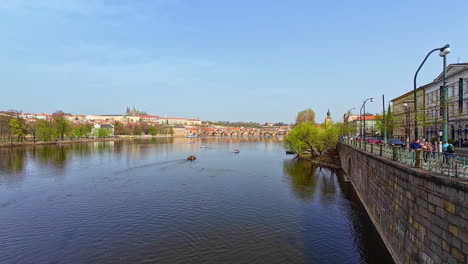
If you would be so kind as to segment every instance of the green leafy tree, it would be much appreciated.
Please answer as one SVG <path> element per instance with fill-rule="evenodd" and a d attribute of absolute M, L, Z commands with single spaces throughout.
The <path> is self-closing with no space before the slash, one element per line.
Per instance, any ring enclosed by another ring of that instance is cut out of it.
<path fill-rule="evenodd" d="M 149 129 L 149 131 L 150 135 L 155 136 L 157 134 L 156 129 L 154 126 L 151 126 Z"/>
<path fill-rule="evenodd" d="M 83 125 L 83 132 L 85 137 L 87 138 L 92 135 L 93 127 L 94 127 L 93 124 L 89 123 L 87 123 Z"/>
<path fill-rule="evenodd" d="M 78 124 L 74 126 L 72 130 L 72 136 L 77 138 L 78 140 L 86 135 L 85 126 L 82 124 Z"/>
<path fill-rule="evenodd" d="M 172 137 L 174 135 L 174 131 L 173 127 L 170 127 L 169 129 L 169 133 Z"/>
<path fill-rule="evenodd" d="M 134 133 L 134 135 L 142 135 L 142 130 L 141 126 L 137 125 L 135 128 Z"/>
<path fill-rule="evenodd" d="M 67 120 L 63 111 L 57 111 L 52 114 L 52 122 L 53 126 L 62 141 L 64 139 L 64 135 L 70 131 L 71 127 L 71 125 L 69 121 Z"/>
<path fill-rule="evenodd" d="M 339 134 L 342 135 L 350 135 L 356 133 L 356 130 L 357 128 L 355 123 L 345 122 L 347 123 L 338 123 L 334 125 L 339 129 Z"/>
<path fill-rule="evenodd" d="M 35 143 L 36 142 L 36 138 L 38 126 L 38 122 L 36 121 L 26 122 L 26 128 L 27 132 L 31 134 L 33 138 L 33 142 Z"/>
<path fill-rule="evenodd" d="M 104 128 L 101 127 L 96 130 L 96 134 L 95 136 L 100 138 L 104 138 L 109 137 L 110 133 L 108 129 Z"/>
<path fill-rule="evenodd" d="M 314 153 L 314 147 L 318 138 L 318 128 L 314 124 L 308 123 L 301 123 L 296 126 L 284 137 L 283 144 L 285 149 L 294 152 L 300 156 L 305 155 L 306 151 L 310 151 L 312 155 L 316 155 L 319 153 Z"/>
<path fill-rule="evenodd" d="M 296 117 L 296 124 L 304 123 L 308 123 L 315 124 L 315 113 L 312 109 L 308 108 L 298 113 Z"/>
<path fill-rule="evenodd" d="M 338 140 L 338 136 L 340 131 L 338 126 L 330 123 L 328 124 L 324 124 L 318 129 L 313 123 L 300 123 L 293 128 L 285 137 L 283 141 L 284 147 L 285 149 L 293 152 L 300 156 L 303 156 L 309 154 L 314 157 L 320 156 L 327 150 L 336 147 Z"/>
<path fill-rule="evenodd" d="M 117 135 L 128 135 L 132 134 L 132 130 L 131 127 L 125 125 L 121 123 L 115 123 L 114 126 L 114 134 Z"/>
<path fill-rule="evenodd" d="M 10 129 L 9 124 L 11 117 L 9 116 L 4 115 L 0 115 L 0 140 L 9 140 L 10 138 L 11 133 Z"/>
<path fill-rule="evenodd" d="M 37 136 L 39 140 L 45 141 L 49 141 L 56 140 L 57 138 L 57 133 L 50 122 L 46 120 L 39 120 L 37 123 Z"/>
<path fill-rule="evenodd" d="M 335 147 L 338 142 L 339 128 L 335 125 L 331 123 L 324 123 L 326 124 L 322 124 L 321 128 L 318 129 L 318 140 L 316 141 L 315 150 L 320 154 L 318 155 L 322 155 L 324 151 Z"/>
<path fill-rule="evenodd" d="M 9 124 L 10 130 L 13 137 L 12 138 L 16 137 L 18 142 L 23 140 L 23 139 L 25 132 L 25 128 L 18 118 L 12 118 L 11 120 L 10 118 Z"/>

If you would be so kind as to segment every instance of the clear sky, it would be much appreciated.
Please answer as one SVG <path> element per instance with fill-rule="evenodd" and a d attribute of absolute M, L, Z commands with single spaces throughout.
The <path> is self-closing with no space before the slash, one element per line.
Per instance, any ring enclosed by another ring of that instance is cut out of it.
<path fill-rule="evenodd" d="M 354 107 L 358 109 L 365 98 L 374 97 L 379 99 L 368 105 L 368 112 L 381 112 L 381 95 L 385 94 L 387 101 L 412 89 L 414 72 L 428 51 L 447 43 L 451 44 L 452 52 L 448 57 L 448 63 L 468 62 L 468 1 L 307 1 L 239 0 L 233 1 L 194 0 L 0 0 L 0 110 L 19 109 L 25 112 L 52 112 L 59 109 L 76 114 L 122 114 L 128 104 L 152 114 L 185 117 L 200 117 L 205 120 L 292 122 L 297 112 L 309 107 L 316 111 L 318 121 L 322 121 L 329 107 L 336 121 L 347 110 Z M 434 79 L 441 70 L 443 60 L 435 53 L 421 71 L 418 83 L 422 85 Z"/>

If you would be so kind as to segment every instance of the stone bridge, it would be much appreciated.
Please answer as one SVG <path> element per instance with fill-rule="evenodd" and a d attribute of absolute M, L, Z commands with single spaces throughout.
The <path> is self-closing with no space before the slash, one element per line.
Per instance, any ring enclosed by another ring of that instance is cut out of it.
<path fill-rule="evenodd" d="M 287 131 L 264 131 L 258 130 L 252 131 L 254 130 L 248 131 L 231 131 L 227 130 L 225 131 L 221 130 L 219 131 L 210 131 L 200 132 L 201 137 L 202 136 L 220 136 L 241 137 L 251 137 L 255 136 L 266 137 L 276 137 L 283 136 L 287 134 Z"/>
<path fill-rule="evenodd" d="M 438 173 L 416 168 L 391 160 L 380 155 L 367 152 L 351 145 L 339 142 L 338 151 L 342 166 L 371 219 L 394 259 L 396 263 L 468 263 L 468 181 L 446 176 Z"/>

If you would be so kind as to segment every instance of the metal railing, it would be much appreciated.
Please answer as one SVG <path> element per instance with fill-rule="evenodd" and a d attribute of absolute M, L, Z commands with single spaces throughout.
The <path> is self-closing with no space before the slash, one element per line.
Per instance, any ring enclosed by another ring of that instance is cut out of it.
<path fill-rule="evenodd" d="M 437 172 L 446 176 L 460 178 L 468 180 L 468 156 L 464 155 L 459 155 L 452 153 L 431 152 L 427 151 L 408 149 L 404 147 L 394 147 L 382 144 L 368 143 L 344 138 L 340 138 L 340 142 L 362 150 L 391 160 L 403 163 L 412 167 L 419 168 L 429 171 Z"/>

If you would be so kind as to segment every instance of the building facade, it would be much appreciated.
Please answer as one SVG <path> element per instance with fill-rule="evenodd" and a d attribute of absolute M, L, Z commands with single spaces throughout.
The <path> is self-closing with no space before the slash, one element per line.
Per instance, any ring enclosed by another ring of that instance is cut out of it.
<path fill-rule="evenodd" d="M 468 63 L 449 64 L 446 69 L 447 95 L 447 101 L 449 128 L 448 138 L 459 142 L 468 137 Z M 441 100 L 443 95 L 442 91 L 443 81 L 443 72 L 432 82 L 425 86 L 425 98 L 426 102 L 425 107 L 425 118 L 426 116 L 424 132 L 425 137 L 429 139 L 439 137 L 442 130 L 443 123 L 442 114 L 442 107 Z"/>
<path fill-rule="evenodd" d="M 392 113 L 394 122 L 393 133 L 392 138 L 397 138 L 403 141 L 409 142 L 415 137 L 414 130 L 414 122 L 417 117 L 418 121 L 418 136 L 423 137 L 424 126 L 424 122 L 425 94 L 425 85 L 416 89 L 417 103 L 417 111 L 415 111 L 414 104 L 414 91 L 411 91 L 404 94 L 391 100 L 392 106 Z"/>
<path fill-rule="evenodd" d="M 358 116 L 356 119 L 355 118 L 352 122 L 356 128 L 356 135 L 364 135 L 364 129 L 366 137 L 373 136 L 378 136 L 381 134 L 379 129 L 377 128 L 376 124 L 378 117 L 379 116 L 371 115 L 365 115 L 361 117 Z"/>

